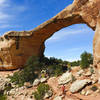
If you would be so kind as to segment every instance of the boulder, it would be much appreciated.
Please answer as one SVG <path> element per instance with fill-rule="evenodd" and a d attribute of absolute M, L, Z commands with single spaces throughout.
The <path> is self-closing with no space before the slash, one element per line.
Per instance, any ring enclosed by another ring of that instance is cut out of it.
<path fill-rule="evenodd" d="M 26 88 L 31 88 L 33 86 L 30 82 L 26 82 L 25 81 L 24 86 L 26 86 Z"/>
<path fill-rule="evenodd" d="M 92 74 L 89 70 L 88 72 L 83 75 L 86 76 L 88 77 L 92 75 Z"/>
<path fill-rule="evenodd" d="M 100 77 L 98 80 L 98 84 L 100 84 Z"/>
<path fill-rule="evenodd" d="M 77 80 L 72 84 L 70 88 L 70 92 L 74 93 L 80 91 L 83 87 L 84 89 L 84 85 L 85 86 L 90 83 L 91 83 L 91 80 L 85 79 L 83 80 Z"/>
<path fill-rule="evenodd" d="M 87 92 L 83 89 L 81 92 L 82 95 L 85 95 L 86 93 Z"/>
<path fill-rule="evenodd" d="M 62 97 L 61 96 L 57 96 L 52 100 L 62 100 Z"/>
<path fill-rule="evenodd" d="M 41 78 L 40 81 L 41 83 L 46 82 L 48 78 L 47 77 L 45 78 Z"/>
<path fill-rule="evenodd" d="M 87 96 L 92 94 L 92 90 L 87 90 L 85 94 Z"/>
<path fill-rule="evenodd" d="M 96 74 L 92 74 L 91 78 L 92 82 L 92 84 L 95 84 L 98 80 L 98 78 Z"/>
<path fill-rule="evenodd" d="M 82 75 L 84 71 L 82 70 L 78 71 L 76 74 L 77 76 L 81 76 Z"/>
<path fill-rule="evenodd" d="M 37 86 L 40 82 L 40 80 L 39 79 L 35 79 L 33 83 L 33 86 Z"/>
<path fill-rule="evenodd" d="M 13 90 L 12 88 L 9 92 L 8 90 L 8 95 L 15 95 L 18 91 L 17 92 L 15 87 Z"/>
<path fill-rule="evenodd" d="M 44 99 L 51 97 L 53 94 L 54 93 L 50 90 L 46 93 L 45 94 Z"/>
<path fill-rule="evenodd" d="M 72 80 L 72 73 L 71 72 L 67 72 L 65 73 L 58 79 L 58 83 L 59 85 L 68 83 L 69 82 Z"/>
<path fill-rule="evenodd" d="M 2 78 L 0 76 L 0 92 L 4 92 L 4 90 L 8 90 L 8 89 L 12 88 L 12 86 L 9 80 L 10 79 Z"/>

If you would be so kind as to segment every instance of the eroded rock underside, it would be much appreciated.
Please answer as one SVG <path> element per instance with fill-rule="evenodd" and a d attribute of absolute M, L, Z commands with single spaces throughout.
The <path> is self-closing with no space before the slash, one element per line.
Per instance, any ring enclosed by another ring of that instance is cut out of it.
<path fill-rule="evenodd" d="M 100 18 L 99 13 L 100 7 L 100 0 L 74 0 L 74 2 L 59 13 L 55 16 L 49 20 L 40 25 L 34 29 L 30 31 L 20 31 L 22 32 L 11 31 L 4 34 L 4 35 L 0 37 L 0 70 L 9 70 L 18 68 L 22 67 L 30 56 L 35 55 L 40 57 L 43 56 L 44 51 L 45 47 L 44 42 L 50 37 L 57 31 L 65 27 L 69 26 L 73 24 L 85 23 L 86 24 L 95 31 L 96 31 L 95 34 L 93 42 L 93 48 L 94 62 L 94 66 L 100 69 L 100 38 Z"/>

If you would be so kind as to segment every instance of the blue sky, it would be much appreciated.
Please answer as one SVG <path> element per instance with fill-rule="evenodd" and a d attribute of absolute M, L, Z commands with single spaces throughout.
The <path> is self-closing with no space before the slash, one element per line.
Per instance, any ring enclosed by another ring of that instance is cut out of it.
<path fill-rule="evenodd" d="M 3 33 L 9 31 L 14 30 L 19 31 L 26 30 L 30 30 L 36 27 L 47 20 L 53 17 L 67 6 L 73 2 L 73 0 L 35 0 L 0 0 L 0 35 L 5 34 Z M 46 46 L 45 52 L 44 54 L 49 57 L 53 56 L 58 58 L 62 58 L 63 60 L 67 60 L 71 61 L 75 60 L 80 59 L 80 55 L 83 51 L 87 51 L 92 53 L 92 44 L 94 32 L 86 25 L 84 24 L 76 24 L 63 29 L 55 33 L 51 38 L 47 40 L 45 44 Z"/>

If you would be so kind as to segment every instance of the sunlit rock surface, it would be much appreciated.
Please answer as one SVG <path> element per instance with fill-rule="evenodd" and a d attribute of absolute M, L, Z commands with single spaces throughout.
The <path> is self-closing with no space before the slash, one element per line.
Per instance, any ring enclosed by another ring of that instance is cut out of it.
<path fill-rule="evenodd" d="M 100 69 L 99 67 L 100 65 L 100 38 L 100 23 L 99 10 L 100 0 L 74 0 L 74 2 L 58 14 L 49 20 L 45 22 L 39 26 L 34 29 L 30 31 L 20 31 L 22 32 L 11 31 L 6 33 L 2 36 L 0 38 L 0 70 L 7 70 L 16 69 L 22 67 L 30 56 L 35 55 L 40 57 L 43 56 L 44 51 L 45 47 L 44 42 L 50 37 L 57 31 L 65 27 L 69 26 L 73 24 L 84 23 L 86 24 L 95 31 L 96 29 L 96 32 L 94 38 L 93 45 L 94 61 L 94 65 Z"/>

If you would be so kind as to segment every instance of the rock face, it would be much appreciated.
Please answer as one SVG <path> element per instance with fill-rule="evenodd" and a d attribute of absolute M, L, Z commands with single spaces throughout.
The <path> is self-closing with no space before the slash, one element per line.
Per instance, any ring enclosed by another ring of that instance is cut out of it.
<path fill-rule="evenodd" d="M 90 83 L 91 81 L 87 79 L 83 80 L 77 80 L 72 84 L 70 88 L 70 92 L 74 93 L 79 91 L 80 90 L 86 85 Z"/>
<path fill-rule="evenodd" d="M 39 57 L 43 56 L 44 51 L 45 47 L 44 42 L 50 37 L 57 31 L 65 27 L 69 26 L 73 24 L 85 23 L 86 24 L 91 28 L 96 31 L 93 42 L 94 63 L 94 65 L 98 67 L 100 70 L 99 66 L 100 68 L 100 38 L 100 17 L 99 13 L 100 7 L 99 8 L 100 2 L 100 0 L 74 0 L 74 2 L 58 14 L 49 20 L 45 22 L 39 26 L 34 29 L 30 31 L 20 31 L 22 32 L 11 31 L 6 33 L 2 36 L 0 38 L 0 70 L 9 70 L 19 68 L 23 66 L 28 58 L 33 55 L 39 56 Z"/>
<path fill-rule="evenodd" d="M 62 85 L 60 84 L 65 84 L 71 81 L 72 79 L 72 73 L 70 72 L 71 73 L 67 72 L 65 73 L 59 78 L 58 83 L 58 84 Z"/>

